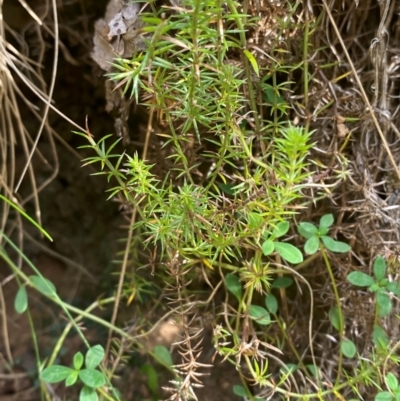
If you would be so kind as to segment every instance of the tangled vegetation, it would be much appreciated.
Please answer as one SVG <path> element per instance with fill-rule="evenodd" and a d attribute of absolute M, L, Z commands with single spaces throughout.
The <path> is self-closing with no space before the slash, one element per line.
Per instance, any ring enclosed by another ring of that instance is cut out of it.
<path fill-rule="evenodd" d="M 342 2 L 283 1 L 185 0 L 180 1 L 140 3 L 139 26 L 133 35 L 141 41 L 130 58 L 115 57 L 107 77 L 112 86 L 146 110 L 147 130 L 135 152 L 123 151 L 112 134 L 96 139 L 88 127 L 75 132 L 85 141 L 83 166 L 92 165 L 109 182 L 108 199 L 117 200 L 129 215 L 128 236 L 114 296 L 96 301 L 84 311 L 60 299 L 56 288 L 28 259 L 3 229 L 0 252 L 19 284 L 14 305 L 19 314 L 29 311 L 27 286 L 33 287 L 61 308 L 69 320 L 47 361 L 41 361 L 38 371 L 43 384 L 65 381 L 67 387 L 82 381 L 81 401 L 131 399 L 118 391 L 115 382 L 130 353 L 139 349 L 165 368 L 164 377 L 150 363 L 143 369 L 154 400 L 161 396 L 159 384 L 169 374 L 168 400 L 200 399 L 196 394 L 210 372 L 232 364 L 237 374 L 237 383 L 231 387 L 232 394 L 248 400 L 360 400 L 373 398 L 378 401 L 400 399 L 397 331 L 399 286 L 397 274 L 398 262 L 398 172 L 396 110 L 389 119 L 384 111 L 395 109 L 395 57 L 391 69 L 382 70 L 391 50 L 383 31 L 397 18 L 390 1 L 379 3 L 382 21 L 376 32 L 354 20 L 373 14 L 379 5 L 368 7 L 352 1 L 343 2 L 345 12 L 338 12 Z M 73 368 L 54 362 L 69 331 L 76 330 L 88 348 L 85 358 L 80 351 L 73 356 Z M 169 348 L 159 344 L 149 348 L 142 340 L 171 317 L 180 337 Z M 346 44 L 346 39 L 371 37 L 375 34 L 379 43 L 388 45 L 382 52 L 372 40 L 369 64 L 358 59 L 362 51 Z M 90 320 L 108 329 L 108 342 L 90 345 L 80 324 Z M 124 304 L 134 305 L 134 324 L 123 328 L 118 315 Z M 10 257 L 10 248 L 34 270 L 33 276 L 23 272 Z M 3 202 L 39 227 L 16 202 L 1 196 Z M 376 72 L 372 97 L 361 80 L 372 79 L 362 68 Z M 94 313 L 94 308 L 114 304 L 110 320 Z M 42 396 L 50 400 L 49 389 L 42 385 Z M 212 349 L 211 355 L 203 356 L 205 346 Z M 398 22 L 392 36 L 398 39 Z"/>

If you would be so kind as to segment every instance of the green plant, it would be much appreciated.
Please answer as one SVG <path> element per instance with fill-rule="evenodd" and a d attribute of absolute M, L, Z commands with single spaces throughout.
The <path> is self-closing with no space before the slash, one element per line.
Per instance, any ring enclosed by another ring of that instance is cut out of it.
<path fill-rule="evenodd" d="M 186 0 L 180 10 L 160 9 L 142 15 L 147 50 L 135 53 L 131 60 L 117 59 L 109 77 L 157 116 L 166 129 L 160 134 L 169 164 L 168 172 L 161 171 L 150 156 L 113 154 L 116 143 L 106 146 L 106 137 L 95 142 L 89 131 L 80 134 L 90 143 L 84 146 L 92 149 L 97 154 L 85 159 L 86 164 L 99 163 L 101 171 L 113 185 L 109 197 L 123 197 L 141 217 L 131 228 L 142 237 L 148 250 L 157 249 L 160 262 L 154 271 L 170 284 L 182 321 L 189 319 L 186 310 L 191 294 L 188 288 L 193 270 L 200 269 L 205 278 L 218 271 L 227 289 L 237 300 L 239 306 L 230 305 L 214 327 L 214 343 L 217 353 L 235 365 L 246 390 L 245 375 L 249 376 L 253 384 L 286 394 L 283 384 L 290 379 L 288 371 L 283 371 L 278 385 L 272 381 L 268 353 L 272 351 L 280 355 L 287 344 L 303 374 L 319 383 L 322 376 L 312 353 L 312 364 L 304 364 L 285 328 L 288 324 L 286 290 L 295 277 L 307 285 L 312 298 L 312 290 L 298 272 L 287 264 L 307 265 L 319 248 L 330 274 L 332 287 L 337 291 L 327 252 L 347 252 L 351 247 L 326 235 L 333 222 L 332 215 L 322 217 L 319 229 L 313 225 L 301 226 L 298 231 L 308 239 L 305 249 L 308 259 L 304 260 L 301 250 L 287 238 L 297 207 L 301 208 L 302 196 L 310 175 L 307 158 L 311 147 L 311 132 L 287 121 L 288 103 L 284 97 L 292 85 L 290 80 L 278 83 L 276 77 L 293 73 L 301 64 L 284 65 L 273 57 L 282 58 L 279 52 L 273 53 L 271 65 L 260 65 L 258 54 L 247 49 L 245 31 L 253 26 L 254 21 L 238 11 L 238 2 Z M 194 337 L 186 325 L 181 353 L 188 359 L 180 366 L 186 387 L 198 368 L 195 351 L 190 346 Z M 342 344 L 342 353 L 349 357 L 353 354 L 350 343 L 343 341 L 343 317 L 340 310 L 339 334 Z M 193 389 L 179 386 L 177 391 L 189 397 Z M 278 329 L 283 340 L 275 339 L 271 334 Z M 234 64 L 232 54 L 243 62 Z M 282 23 L 282 33 L 287 27 L 286 18 Z M 294 13 L 298 3 L 287 11 Z M 340 385 L 341 362 L 337 382 Z M 244 374 L 242 362 L 246 368 L 249 374 Z M 308 342 L 313 353 L 311 336 Z"/>
<path fill-rule="evenodd" d="M 385 374 L 387 361 L 397 364 L 396 346 L 390 348 L 390 338 L 378 319 L 392 317 L 392 294 L 400 295 L 399 285 L 389 276 L 383 257 L 375 259 L 373 276 L 362 272 L 352 272 L 346 279 L 355 286 L 368 288 L 375 296 L 375 313 L 371 341 L 363 350 L 351 340 L 353 334 L 345 322 L 340 265 L 345 258 L 335 255 L 350 252 L 350 245 L 333 238 L 329 233 L 332 228 L 343 233 L 331 214 L 324 214 L 317 225 L 311 222 L 300 222 L 295 232 L 295 220 L 303 218 L 299 212 L 306 207 L 315 186 L 328 192 L 331 186 L 315 184 L 318 180 L 311 170 L 310 151 L 314 137 L 308 125 L 340 97 L 327 95 L 315 110 L 311 110 L 311 83 L 319 73 L 331 90 L 336 90 L 322 73 L 324 67 L 309 69 L 310 59 L 317 59 L 321 48 L 312 46 L 310 37 L 319 24 L 311 16 L 312 3 L 302 9 L 302 1 L 287 1 L 273 8 L 273 18 L 259 19 L 250 16 L 260 14 L 260 4 L 230 0 L 182 0 L 164 6 L 149 2 L 140 17 L 141 27 L 134 33 L 142 37 L 144 46 L 135 50 L 131 60 L 117 58 L 108 77 L 149 111 L 148 130 L 142 153 L 118 152 L 118 141 L 108 144 L 111 134 L 95 141 L 88 129 L 79 133 L 88 143 L 85 147 L 96 152 L 85 159 L 85 164 L 99 163 L 100 172 L 111 184 L 108 198 L 120 198 L 132 213 L 128 239 L 116 297 L 98 302 L 97 306 L 115 301 L 115 313 L 122 296 L 129 304 L 137 301 L 163 312 L 166 298 L 183 335 L 178 345 L 183 361 L 174 365 L 174 399 L 195 399 L 194 389 L 207 365 L 197 362 L 200 354 L 200 330 L 196 325 L 196 316 L 212 312 L 215 352 L 235 366 L 242 384 L 233 387 L 234 394 L 255 401 L 280 397 L 284 399 L 319 400 L 361 398 L 360 388 L 378 388 L 377 401 L 398 399 L 399 385 L 393 373 Z M 70 320 L 40 378 L 50 383 L 64 381 L 70 387 L 79 379 L 84 383 L 80 398 L 87 401 L 94 399 L 112 377 L 126 349 L 123 341 L 114 340 L 115 359 L 110 369 L 111 360 L 101 346 L 89 347 L 84 367 L 82 353 L 74 355 L 73 368 L 52 364 L 70 328 L 75 326 L 87 346 L 86 340 L 77 323 L 85 317 L 109 328 L 109 338 L 118 336 L 139 348 L 137 340 L 154 323 L 144 307 L 135 335 L 93 315 L 91 309 L 80 311 L 60 299 L 54 286 L 32 264 L 33 276 L 19 271 L 2 247 L 1 256 L 10 266 L 20 284 L 15 300 L 15 309 L 20 313 L 29 312 L 27 287 L 31 286 L 62 309 Z M 329 301 L 329 320 L 336 332 L 328 335 L 335 353 L 327 370 L 323 360 L 324 346 L 313 347 L 319 338 L 315 326 L 324 326 L 326 302 L 315 308 L 314 295 L 324 293 Z M 346 156 L 342 153 L 351 134 L 328 163 L 313 159 L 315 165 L 325 170 L 318 178 L 335 175 L 338 184 L 349 175 Z M 157 397 L 159 378 L 155 368 L 146 362 L 140 369 L 147 377 L 153 397 Z M 167 348 L 157 346 L 149 353 L 163 366 L 171 368 L 173 361 Z M 200 276 L 210 288 L 210 293 L 195 286 Z M 249 39 L 255 31 L 255 37 L 269 38 L 260 44 Z M 148 150 L 150 139 L 157 144 L 155 154 Z M 105 372 L 96 369 L 104 357 Z M 142 273 L 145 267 L 151 268 L 151 278 Z M 303 76 L 301 93 L 295 80 Z M 335 108 L 334 113 L 339 126 L 340 117 Z M 385 381 L 389 391 L 380 391 Z M 6 243 L 17 250 L 8 237 Z M 300 235 L 306 240 L 302 249 Z M 125 275 L 128 263 L 132 269 Z M 152 131 L 159 136 L 150 138 Z"/>
<path fill-rule="evenodd" d="M 91 401 L 97 399 L 96 388 L 109 400 L 119 400 L 120 398 L 115 389 L 110 383 L 108 374 L 96 370 L 104 356 L 104 351 L 101 345 L 90 347 L 78 323 L 84 318 L 113 330 L 128 341 L 135 341 L 135 338 L 119 328 L 100 318 L 92 313 L 93 309 L 103 306 L 115 301 L 115 297 L 96 301 L 85 310 L 81 310 L 62 301 L 57 292 L 56 288 L 52 282 L 44 277 L 38 269 L 5 233 L 0 232 L 6 244 L 12 248 L 35 274 L 28 275 L 16 266 L 4 246 L 0 246 L 0 256 L 14 273 L 19 287 L 14 300 L 14 308 L 19 314 L 27 313 L 31 327 L 32 337 L 38 365 L 38 372 L 41 372 L 40 352 L 35 329 L 29 307 L 27 287 L 33 288 L 53 303 L 62 309 L 69 321 L 56 343 L 49 359 L 50 366 L 42 371 L 40 378 L 50 383 L 58 382 L 65 379 L 67 387 L 73 385 L 79 377 L 84 384 L 81 394 L 81 400 Z M 74 357 L 74 369 L 58 365 L 52 365 L 58 354 L 65 339 L 72 328 L 76 329 L 83 342 L 88 348 L 85 360 L 86 368 L 82 370 L 83 356 L 79 351 Z M 159 364 L 171 370 L 172 360 L 169 350 L 162 346 L 157 346 L 152 350 L 146 350 Z M 49 239 L 52 240 L 48 233 L 16 204 L 0 194 L 0 199 L 8 204 L 24 217 Z M 112 396 L 101 391 L 100 387 L 107 383 L 111 390 Z"/>
<path fill-rule="evenodd" d="M 183 379 L 173 381 L 177 399 L 195 398 L 192 386 L 199 385 L 200 369 L 208 367 L 197 362 L 200 351 L 199 330 L 190 326 L 195 320 L 193 309 L 199 314 L 209 307 L 216 294 L 225 287 L 225 301 L 213 315 L 215 353 L 235 365 L 243 386 L 234 388 L 235 393 L 254 400 L 249 384 L 270 396 L 274 392 L 287 399 L 342 399 L 346 391 L 357 395 L 358 387 L 375 380 L 383 363 L 382 355 L 371 356 L 371 360 L 351 370 L 350 362 L 343 367 L 343 358 L 357 358 L 357 347 L 346 330 L 338 275 L 335 270 L 336 255 L 350 252 L 350 246 L 329 236 L 334 222 L 333 214 L 322 215 L 318 226 L 310 222 L 300 222 L 297 233 L 306 239 L 303 253 L 293 226 L 298 213 L 308 201 L 303 195 L 313 186 L 309 157 L 313 132 L 308 129 L 309 117 L 303 127 L 290 122 L 289 111 L 293 111 L 290 101 L 294 74 L 304 74 L 304 109 L 309 113 L 308 83 L 311 79 L 308 67 L 309 39 L 302 41 L 303 59 L 287 61 L 281 41 L 300 2 L 289 2 L 282 18 L 277 17 L 279 32 L 265 62 L 258 49 L 247 42 L 247 33 L 257 25 L 248 15 L 246 6 L 232 0 L 225 2 L 217 1 L 183 0 L 179 7 L 149 8 L 140 17 L 143 23 L 141 32 L 147 48 L 134 52 L 132 59 L 116 59 L 108 76 L 129 95 L 149 110 L 149 128 L 156 117 L 160 126 L 157 137 L 151 138 L 160 143 L 159 153 L 153 154 L 144 145 L 143 155 L 115 152 L 117 141 L 108 145 L 109 135 L 96 141 L 89 131 L 78 133 L 89 143 L 85 146 L 96 153 L 85 159 L 86 164 L 98 163 L 101 171 L 112 184 L 110 198 L 122 198 L 133 210 L 131 230 L 142 239 L 152 261 L 152 275 L 167 285 L 164 294 L 182 325 L 182 338 L 179 345 L 183 361 L 174 367 Z M 323 273 L 334 297 L 329 317 L 339 339 L 337 363 L 328 379 L 313 347 L 314 289 L 306 278 L 298 272 L 320 258 Z M 291 316 L 292 295 L 298 290 L 308 307 L 308 335 L 304 353 L 297 348 L 304 338 L 293 339 L 292 329 L 304 316 Z M 192 284 L 200 274 L 213 291 L 205 298 Z M 341 153 L 338 158 L 343 168 L 334 170 L 339 182 L 349 174 L 345 169 L 346 159 Z M 302 383 L 313 383 L 305 389 L 288 390 L 299 376 Z M 387 340 L 377 327 L 374 331 L 374 344 Z M 151 369 L 145 369 L 154 392 L 155 375 Z M 306 21 L 306 35 L 312 32 L 312 22 Z M 146 287 L 137 280 L 139 290 Z M 150 128 L 145 143 L 150 143 Z M 140 265 L 140 258 L 135 258 L 135 265 Z M 132 276 L 139 277 L 136 269 Z"/>
<path fill-rule="evenodd" d="M 274 316 L 279 326 L 283 329 L 284 323 L 277 314 L 280 307 L 276 296 L 271 293 L 272 288 L 288 288 L 293 279 L 283 276 L 273 279 L 273 275 L 291 272 L 282 267 L 278 268 L 260 259 L 255 259 L 251 265 L 253 269 L 243 268 L 238 270 L 239 276 L 230 273 L 225 276 L 225 284 L 227 288 L 239 301 L 238 313 L 246 312 L 249 318 L 259 325 L 266 326 L 273 324 L 270 314 Z M 311 223 L 301 223 L 298 228 L 299 232 L 307 239 L 305 250 L 310 242 L 317 240 L 317 249 L 313 248 L 313 254 L 319 250 L 326 257 L 327 267 L 333 277 L 325 247 L 336 252 L 346 252 L 351 248 L 346 244 L 335 240 L 328 236 L 329 227 L 333 225 L 333 215 L 326 215 L 321 218 L 319 229 Z M 279 222 L 271 233 L 263 234 L 264 241 L 261 247 L 264 255 L 270 257 L 274 251 L 285 260 L 295 263 L 307 265 L 309 261 L 304 261 L 300 249 L 290 244 L 277 242 L 276 239 L 286 234 L 289 228 L 288 222 Z M 222 356 L 232 361 L 232 356 L 240 357 L 244 340 L 219 326 L 215 336 L 215 347 Z M 248 365 L 248 369 L 250 370 L 255 381 L 260 384 L 268 385 L 268 372 L 258 364 L 254 364 L 254 369 Z M 341 343 L 341 354 L 352 359 L 357 352 L 354 343 L 348 339 L 342 339 L 340 333 Z M 246 346 L 253 351 L 255 357 L 263 360 L 263 351 L 259 350 L 260 344 L 279 352 L 280 351 L 271 345 L 254 339 Z M 265 293 L 264 306 L 257 305 L 252 303 L 253 289 Z M 340 307 L 339 299 L 336 317 L 333 321 L 337 322 L 336 327 L 342 334 L 343 322 L 343 316 Z M 313 364 L 302 367 L 315 377 L 319 377 L 317 365 Z M 230 335 L 232 338 L 234 346 L 227 346 Z M 281 384 L 287 379 L 282 376 Z M 299 365 L 289 365 L 297 369 Z M 331 285 L 336 289 L 334 280 Z M 241 282 L 244 282 L 245 293 L 243 291 L 243 286 Z M 264 366 L 268 366 L 266 360 Z M 308 256 L 311 261 L 312 256 Z"/>
<path fill-rule="evenodd" d="M 82 381 L 84 385 L 80 392 L 80 401 L 94 401 L 98 400 L 98 396 L 96 390 L 102 387 L 106 384 L 106 378 L 104 374 L 97 369 L 104 357 L 104 350 L 101 345 L 97 345 L 90 348 L 87 352 L 84 359 L 82 352 L 78 352 L 74 355 L 73 362 L 73 368 L 60 365 L 53 365 L 46 368 L 41 372 L 40 377 L 42 380 L 48 383 L 57 383 L 65 380 L 65 386 L 72 386 L 77 382 L 78 378 Z M 82 367 L 85 361 L 85 368 Z"/>
<path fill-rule="evenodd" d="M 275 241 L 275 239 L 286 235 L 290 227 L 290 223 L 288 221 L 284 221 L 277 224 L 271 234 L 264 232 L 263 237 L 265 240 L 262 245 L 262 250 L 264 255 L 267 256 L 271 254 L 275 251 L 285 260 L 291 263 L 297 264 L 303 262 L 303 256 L 300 250 L 294 246 L 289 243 Z"/>
<path fill-rule="evenodd" d="M 349 339 L 343 339 L 344 322 L 344 318 L 338 289 L 333 271 L 328 256 L 327 251 L 339 253 L 346 253 L 352 248 L 347 244 L 343 242 L 335 240 L 327 235 L 334 221 L 333 214 L 326 214 L 320 218 L 319 226 L 318 227 L 311 223 L 307 222 L 301 222 L 298 227 L 298 233 L 307 239 L 304 248 L 305 254 L 314 255 L 319 249 L 322 255 L 329 274 L 332 289 L 335 295 L 336 305 L 331 311 L 331 319 L 334 327 L 339 331 L 340 345 L 340 350 L 338 368 L 338 372 L 336 384 L 340 382 L 342 363 L 342 356 L 344 355 L 349 358 L 353 358 L 356 353 L 356 345 Z"/>
<path fill-rule="evenodd" d="M 304 250 L 306 254 L 311 255 L 315 254 L 321 247 L 322 243 L 330 252 L 344 253 L 348 252 L 351 248 L 348 244 L 335 240 L 327 235 L 331 226 L 332 226 L 334 219 L 332 214 L 328 214 L 321 217 L 320 222 L 318 227 L 311 223 L 307 222 L 301 222 L 298 227 L 298 232 L 307 240 L 304 246 Z"/>
<path fill-rule="evenodd" d="M 385 259 L 380 255 L 376 257 L 373 266 L 373 276 L 359 271 L 355 271 L 348 274 L 347 279 L 350 283 L 358 287 L 368 287 L 368 291 L 375 294 L 375 303 L 374 326 L 372 334 L 372 341 L 376 348 L 377 352 L 384 356 L 388 355 L 389 358 L 392 353 L 389 347 L 389 339 L 387 333 L 380 324 L 380 319 L 388 317 L 392 310 L 392 303 L 391 294 L 398 296 L 400 295 L 400 285 L 397 281 L 389 279 Z"/>
<path fill-rule="evenodd" d="M 374 260 L 373 271 L 374 277 L 363 272 L 358 271 L 350 272 L 346 279 L 352 284 L 359 287 L 368 287 L 368 291 L 375 293 L 376 307 L 376 317 L 385 317 L 389 315 L 392 309 L 392 302 L 389 293 L 392 293 L 398 296 L 400 295 L 400 286 L 398 282 L 389 280 L 387 276 L 387 272 L 385 259 L 381 256 L 379 256 Z"/>
<path fill-rule="evenodd" d="M 266 309 L 254 300 L 254 291 L 266 292 L 274 281 L 271 275 L 282 270 L 270 267 L 260 248 L 260 237 L 273 244 L 268 256 L 275 251 L 284 259 L 294 263 L 302 261 L 302 253 L 290 244 L 276 239 L 285 235 L 289 229 L 294 203 L 299 200 L 309 174 L 306 170 L 311 133 L 284 120 L 271 126 L 264 110 L 260 118 L 255 98 L 265 90 L 272 101 L 282 88 L 264 86 L 252 81 L 252 73 L 263 77 L 263 81 L 276 79 L 276 74 L 259 67 L 256 57 L 246 47 L 245 26 L 252 26 L 246 15 L 237 11 L 239 4 L 235 1 L 228 1 L 229 14 L 222 2 L 190 0 L 176 13 L 167 11 L 165 19 L 160 18 L 162 11 L 143 15 L 147 44 L 146 52 L 135 54 L 132 60 L 116 59 L 114 72 L 108 75 L 139 101 L 141 95 L 145 105 L 155 112 L 168 128 L 162 135 L 171 168 L 161 177 L 155 163 L 146 161 L 137 154 L 132 156 L 113 154 L 116 143 L 105 147 L 106 137 L 96 142 L 89 133 L 78 133 L 86 139 L 96 155 L 85 159 L 86 164 L 99 163 L 103 174 L 116 183 L 110 191 L 110 197 L 121 196 L 133 206 L 141 218 L 131 228 L 144 237 L 145 246 L 157 248 L 166 273 L 170 276 L 170 285 L 180 289 L 173 294 L 182 305 L 182 320 L 187 319 L 183 300 L 187 295 L 186 288 L 192 269 L 201 267 L 205 276 L 218 269 L 226 278 L 239 276 L 245 289 L 235 323 L 228 331 L 234 339 L 233 353 L 239 361 L 245 350 L 238 333 L 242 331 L 247 341 L 247 326 L 251 320 L 253 326 L 271 324 L 269 312 L 277 313 L 272 294 L 265 301 Z M 255 352 L 253 356 L 244 355 L 256 384 L 267 380 L 267 364 L 260 365 L 256 358 L 265 351 Z M 287 108 L 282 97 L 279 102 L 265 104 L 275 116 L 283 119 Z M 207 175 L 201 174 L 196 179 L 196 171 L 202 163 L 212 167 Z M 230 58 L 232 52 L 243 58 L 244 69 Z M 257 340 L 249 347 L 265 347 L 268 343 Z M 281 65 L 278 73 L 287 72 L 295 67 L 286 68 Z M 188 347 L 191 336 L 181 343 Z"/>
<path fill-rule="evenodd" d="M 387 386 L 390 391 L 382 391 L 378 393 L 375 397 L 375 401 L 399 401 L 400 399 L 400 386 L 396 377 L 393 373 L 388 373 L 385 378 L 385 381 Z"/>

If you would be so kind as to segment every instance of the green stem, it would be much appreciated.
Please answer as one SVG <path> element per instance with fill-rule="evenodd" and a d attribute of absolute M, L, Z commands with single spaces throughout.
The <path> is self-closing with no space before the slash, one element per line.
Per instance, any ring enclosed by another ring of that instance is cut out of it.
<path fill-rule="evenodd" d="M 256 99 L 252 82 L 251 72 L 251 68 L 250 63 L 246 56 L 243 53 L 242 57 L 244 64 L 247 83 L 248 97 L 250 103 L 250 107 L 253 112 L 253 116 L 256 129 L 256 135 L 259 136 L 261 131 L 261 124 L 260 122 Z M 237 17 L 235 18 L 239 32 L 240 44 L 243 50 L 246 49 L 247 43 L 246 32 L 245 27 L 246 18 L 238 13 L 236 6 L 234 1 L 228 1 L 228 6 L 230 9 L 231 13 Z M 246 14 L 248 5 L 246 0 L 243 5 L 243 14 Z M 262 149 L 264 149 L 262 144 Z"/>
<path fill-rule="evenodd" d="M 339 349 L 338 372 L 337 377 L 334 385 L 338 385 L 340 383 L 342 367 L 343 358 L 341 346 L 342 346 L 344 325 L 344 320 L 343 315 L 340 298 L 337 286 L 329 260 L 325 247 L 322 244 L 320 248 L 326 266 L 328 271 L 332 287 L 335 297 L 338 310 L 339 318 Z"/>

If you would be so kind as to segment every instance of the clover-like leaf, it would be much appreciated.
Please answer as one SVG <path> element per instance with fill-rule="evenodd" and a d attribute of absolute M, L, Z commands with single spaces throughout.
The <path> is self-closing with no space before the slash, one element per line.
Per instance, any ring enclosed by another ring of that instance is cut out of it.
<path fill-rule="evenodd" d="M 302 262 L 303 260 L 303 256 L 300 250 L 294 246 L 290 244 L 281 242 L 275 242 L 275 249 L 283 259 L 293 264 L 297 264 Z"/>
<path fill-rule="evenodd" d="M 85 385 L 86 385 L 92 388 L 97 388 L 103 386 L 106 382 L 106 380 L 102 372 L 99 371 L 95 369 L 83 369 L 79 371 L 79 377 Z"/>
<path fill-rule="evenodd" d="M 390 392 L 384 391 L 377 393 L 374 399 L 374 401 L 393 401 L 393 398 Z"/>
<path fill-rule="evenodd" d="M 47 383 L 56 383 L 65 380 L 74 370 L 68 367 L 60 365 L 53 365 L 46 368 L 42 371 L 40 375 L 40 379 Z"/>
<path fill-rule="evenodd" d="M 258 323 L 258 324 L 263 325 L 267 325 L 271 323 L 270 315 L 266 309 L 260 306 L 256 305 L 250 305 L 249 312 L 250 317 Z"/>
<path fill-rule="evenodd" d="M 318 251 L 319 247 L 319 238 L 316 236 L 311 236 L 306 242 L 304 248 L 304 252 L 308 255 L 312 255 L 316 253 Z"/>
<path fill-rule="evenodd" d="M 319 227 L 322 228 L 327 228 L 331 227 L 334 221 L 334 218 L 332 214 L 327 214 L 321 217 Z"/>
<path fill-rule="evenodd" d="M 386 376 L 386 382 L 389 388 L 393 391 L 397 391 L 399 386 L 398 380 L 394 374 L 390 372 Z"/>
<path fill-rule="evenodd" d="M 100 345 L 95 345 L 88 350 L 86 354 L 85 361 L 86 368 L 90 369 L 94 369 L 100 364 L 104 357 L 105 351 L 104 353 L 104 348 Z"/>
<path fill-rule="evenodd" d="M 357 271 L 355 271 L 348 274 L 347 279 L 351 284 L 361 287 L 365 287 L 373 285 L 375 281 L 372 277 L 365 273 Z"/>
<path fill-rule="evenodd" d="M 303 236 L 304 238 L 308 239 L 318 234 L 318 229 L 314 224 L 306 222 L 303 222 L 299 224 L 298 229 L 299 234 Z"/>
<path fill-rule="evenodd" d="M 339 253 L 345 253 L 351 250 L 351 246 L 343 242 L 334 240 L 334 239 L 328 236 L 321 236 L 321 239 L 324 244 L 328 250 L 332 252 Z"/>
<path fill-rule="evenodd" d="M 79 372 L 75 370 L 73 370 L 66 379 L 65 382 L 66 387 L 71 386 L 75 384 L 78 378 L 79 374 Z"/>
<path fill-rule="evenodd" d="M 297 230 L 301 236 L 308 239 L 309 238 L 313 237 L 313 236 L 318 234 L 318 229 L 314 224 L 305 222 L 303 222 L 298 225 Z"/>
<path fill-rule="evenodd" d="M 83 354 L 81 352 L 77 352 L 74 356 L 73 361 L 74 369 L 78 371 L 79 370 L 82 368 L 84 360 Z M 97 366 L 96 364 L 95 368 Z"/>
<path fill-rule="evenodd" d="M 285 235 L 288 231 L 290 227 L 290 225 L 288 221 L 283 221 L 285 222 L 279 222 L 274 229 L 272 233 L 272 237 L 275 238 L 281 237 Z"/>
<path fill-rule="evenodd" d="M 96 390 L 90 387 L 85 385 L 81 390 L 79 398 L 79 401 L 98 401 L 98 396 Z"/>
<path fill-rule="evenodd" d="M 272 254 L 275 248 L 275 243 L 270 239 L 268 239 L 264 241 L 262 245 L 262 251 L 265 256 Z"/>

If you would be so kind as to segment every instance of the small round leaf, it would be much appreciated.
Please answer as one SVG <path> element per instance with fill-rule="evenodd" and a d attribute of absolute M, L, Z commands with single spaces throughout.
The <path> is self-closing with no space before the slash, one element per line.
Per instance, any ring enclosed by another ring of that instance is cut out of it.
<path fill-rule="evenodd" d="M 333 225 L 334 219 L 334 218 L 332 214 L 327 214 L 321 217 L 319 227 L 322 228 L 328 228 Z"/>
<path fill-rule="evenodd" d="M 75 384 L 78 378 L 79 372 L 75 370 L 73 371 L 72 371 L 66 379 L 65 382 L 66 387 L 71 386 Z"/>
<path fill-rule="evenodd" d="M 380 392 L 376 395 L 374 400 L 377 401 L 393 401 L 393 397 L 392 397 L 391 393 L 390 393 L 386 391 L 382 391 L 384 392 Z"/>
<path fill-rule="evenodd" d="M 265 241 L 264 241 L 262 245 L 262 251 L 265 256 L 267 256 L 271 254 L 274 250 L 275 249 L 275 245 L 273 241 L 269 239 Z"/>
<path fill-rule="evenodd" d="M 389 388 L 393 391 L 397 391 L 398 389 L 399 384 L 397 379 L 395 375 L 392 373 L 388 373 L 386 376 L 386 381 Z"/>
<path fill-rule="evenodd" d="M 362 272 L 356 271 L 348 274 L 347 279 L 351 284 L 361 287 L 365 287 L 370 286 L 375 283 L 374 279 L 370 276 L 369 275 Z"/>
<path fill-rule="evenodd" d="M 47 383 L 56 383 L 64 380 L 69 376 L 72 371 L 73 373 L 73 369 L 60 365 L 53 365 L 44 369 L 40 375 L 40 379 Z"/>
<path fill-rule="evenodd" d="M 249 312 L 250 317 L 258 323 L 258 324 L 263 325 L 267 325 L 271 323 L 270 315 L 266 309 L 260 306 L 256 305 L 250 305 Z"/>
<path fill-rule="evenodd" d="M 76 370 L 80 370 L 82 368 L 84 360 L 83 354 L 81 352 L 77 352 L 74 356 L 73 363 L 75 371 Z"/>
<path fill-rule="evenodd" d="M 351 250 L 351 246 L 343 242 L 334 240 L 333 238 L 326 236 L 321 236 L 321 239 L 324 244 L 328 250 L 332 252 L 339 253 L 345 253 Z"/>
<path fill-rule="evenodd" d="M 275 249 L 283 259 L 293 264 L 297 264 L 303 262 L 303 256 L 299 249 L 292 245 L 287 243 L 279 242 L 275 242 Z"/>
<path fill-rule="evenodd" d="M 274 229 L 272 233 L 272 237 L 275 238 L 281 237 L 285 235 L 288 231 L 290 227 L 290 226 L 289 222 L 285 221 L 283 222 L 279 222 Z"/>
<path fill-rule="evenodd" d="M 104 357 L 105 351 L 104 353 L 104 348 L 100 345 L 95 345 L 88 350 L 86 354 L 85 361 L 86 368 L 91 369 L 95 369 L 101 362 Z"/>
<path fill-rule="evenodd" d="M 341 350 L 344 356 L 345 356 L 348 358 L 353 358 L 356 354 L 357 350 L 355 345 L 353 341 L 349 340 L 343 340 L 341 344 Z"/>
<path fill-rule="evenodd" d="M 303 222 L 299 224 L 298 229 L 299 234 L 303 236 L 303 237 L 307 239 L 310 238 L 318 233 L 318 229 L 314 224 L 305 222 Z"/>
<path fill-rule="evenodd" d="M 304 248 L 305 253 L 308 255 L 312 255 L 316 253 L 318 251 L 319 247 L 319 238 L 316 236 L 311 236 L 306 242 Z"/>
<path fill-rule="evenodd" d="M 79 401 L 98 401 L 98 396 L 96 390 L 93 389 L 93 388 L 86 386 L 84 386 L 81 390 L 79 398 Z"/>
<path fill-rule="evenodd" d="M 93 388 L 97 388 L 103 386 L 106 382 L 105 378 L 102 372 L 99 371 L 94 369 L 83 369 L 79 371 L 79 377 L 85 385 L 90 387 Z"/>
<path fill-rule="evenodd" d="M 28 306 L 28 300 L 26 288 L 25 286 L 21 286 L 18 291 L 15 298 L 14 303 L 14 307 L 17 313 L 21 314 L 25 312 Z"/>

